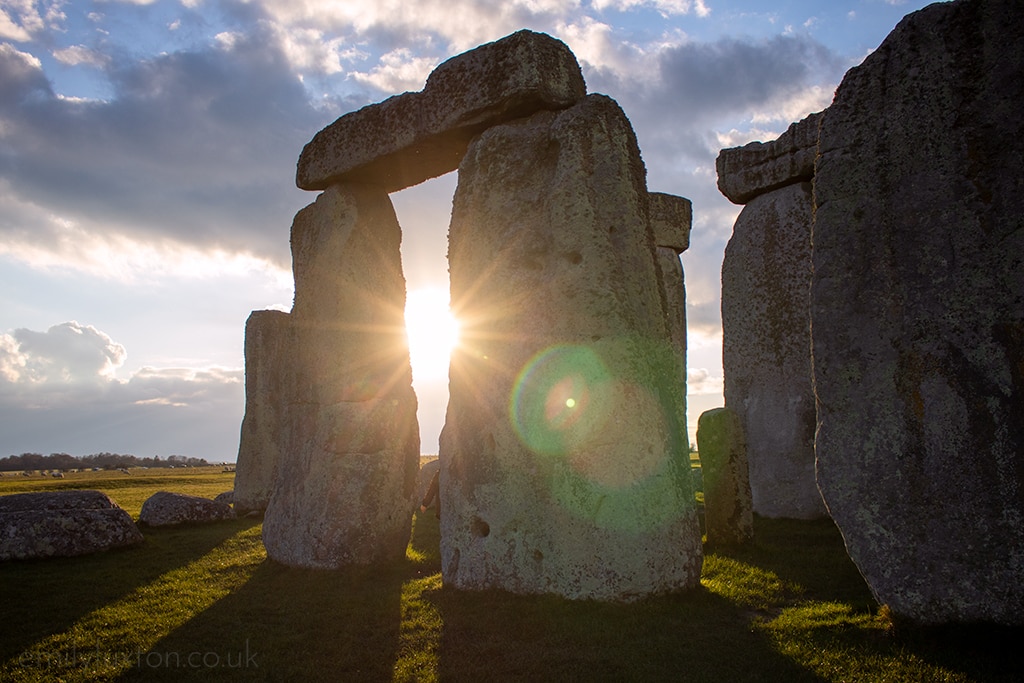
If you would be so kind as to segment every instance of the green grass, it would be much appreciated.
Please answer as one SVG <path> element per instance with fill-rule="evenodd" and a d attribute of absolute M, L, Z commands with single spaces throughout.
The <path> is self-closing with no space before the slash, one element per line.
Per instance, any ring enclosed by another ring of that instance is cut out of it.
<path fill-rule="evenodd" d="M 328 572 L 287 568 L 265 559 L 258 520 L 239 520 L 185 528 L 146 529 L 142 546 L 79 558 L 0 563 L 0 681 L 266 680 L 451 681 L 985 681 L 1018 680 L 1024 670 L 1015 660 L 1021 631 L 966 628 L 937 631 L 894 630 L 884 609 L 879 609 L 843 549 L 841 538 L 831 522 L 755 521 L 756 542 L 737 548 L 708 548 L 701 587 L 684 594 L 662 596 L 627 605 L 445 589 L 441 584 L 438 523 L 431 513 L 414 518 L 414 534 L 405 559 L 386 566 Z M 135 514 L 146 494 L 163 489 L 215 494 L 230 487 L 230 474 L 196 471 L 134 477 L 82 479 L 80 485 L 100 487 Z M 28 490 L 31 486 L 4 478 L 0 491 Z M 74 482 L 35 480 L 42 488 Z"/>

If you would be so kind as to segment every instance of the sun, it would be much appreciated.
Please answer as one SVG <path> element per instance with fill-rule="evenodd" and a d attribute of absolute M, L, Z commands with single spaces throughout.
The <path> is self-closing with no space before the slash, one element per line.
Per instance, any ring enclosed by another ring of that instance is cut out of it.
<path fill-rule="evenodd" d="M 459 326 L 449 308 L 449 293 L 442 288 L 422 288 L 408 292 L 405 310 L 405 319 L 410 351 L 410 356 L 414 380 L 426 380 L 447 378 L 451 352 L 458 342 Z"/>

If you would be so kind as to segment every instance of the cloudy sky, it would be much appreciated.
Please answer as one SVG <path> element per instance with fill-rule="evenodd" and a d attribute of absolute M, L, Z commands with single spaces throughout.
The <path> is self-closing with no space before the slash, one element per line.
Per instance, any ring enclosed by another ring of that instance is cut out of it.
<path fill-rule="evenodd" d="M 687 196 L 695 205 L 691 249 L 684 255 L 689 315 L 689 416 L 691 438 L 699 412 L 721 404 L 720 264 L 737 210 L 717 192 L 714 162 L 720 148 L 774 138 L 793 121 L 827 106 L 843 74 L 873 50 L 904 15 L 929 3 L 920 0 L 48 0 L 0 0 L 0 457 L 25 452 L 175 454 L 234 461 L 244 404 L 243 335 L 246 317 L 254 309 L 291 307 L 289 229 L 294 213 L 316 198 L 293 185 L 297 155 L 314 133 L 344 113 L 403 91 L 421 89 L 431 68 L 453 55 L 525 27 L 564 39 L 579 58 L 590 91 L 612 95 L 632 119 L 647 167 L 649 189 Z M 455 177 L 451 174 L 392 196 L 404 231 L 403 260 L 410 291 L 446 287 L 446 233 Z M 418 378 L 424 452 L 435 452 L 447 395 L 444 378 Z"/>

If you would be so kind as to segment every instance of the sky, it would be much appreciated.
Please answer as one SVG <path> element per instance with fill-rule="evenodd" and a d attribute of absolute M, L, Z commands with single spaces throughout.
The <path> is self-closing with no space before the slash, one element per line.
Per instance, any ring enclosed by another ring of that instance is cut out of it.
<path fill-rule="evenodd" d="M 688 325 L 688 425 L 692 441 L 699 413 L 722 404 L 720 277 L 722 256 L 738 211 L 716 188 L 715 160 L 721 148 L 775 139 L 789 124 L 828 106 L 844 73 L 873 51 L 904 15 L 931 3 L 914 0 L 302 0 L 0 0 L 0 457 L 27 452 L 85 454 L 103 452 L 200 457 L 217 463 L 235 460 L 244 405 L 244 324 L 252 309 L 290 309 L 293 295 L 289 242 L 291 218 L 317 196 L 294 187 L 295 166 L 301 149 L 316 132 L 345 113 L 401 92 L 421 90 L 429 72 L 447 58 L 525 27 L 566 41 L 579 60 L 589 89 L 615 98 L 633 123 L 648 172 L 648 188 L 692 199 L 694 214 L 690 248 L 684 255 Z M 446 237 L 456 173 L 391 195 L 403 230 L 403 264 L 411 301 L 430 301 L 420 292 L 447 291 Z M 444 372 L 422 371 L 413 379 L 420 401 L 422 452 L 435 454 L 448 394 Z"/>

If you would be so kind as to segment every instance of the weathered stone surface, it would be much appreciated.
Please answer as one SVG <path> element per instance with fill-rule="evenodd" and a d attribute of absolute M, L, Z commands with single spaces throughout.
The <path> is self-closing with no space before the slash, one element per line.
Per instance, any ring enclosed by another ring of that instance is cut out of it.
<path fill-rule="evenodd" d="M 143 504 L 138 523 L 150 526 L 167 526 L 185 523 L 203 523 L 219 521 L 233 518 L 234 514 L 230 506 L 226 503 L 196 496 L 164 491 L 159 491 L 148 498 Z"/>
<path fill-rule="evenodd" d="M 273 487 L 276 470 L 280 456 L 284 413 L 291 390 L 289 384 L 292 378 L 291 363 L 294 346 L 291 316 L 285 312 L 273 310 L 252 311 L 246 323 L 245 338 L 245 380 L 246 400 L 236 467 L 234 505 L 239 515 L 254 511 L 261 512 L 266 509 Z"/>
<path fill-rule="evenodd" d="M 732 544 L 743 543 L 753 538 L 753 517 L 751 491 L 748 475 L 746 444 L 741 421 L 738 415 L 727 408 L 719 408 L 703 412 L 699 417 L 696 437 L 701 464 L 705 509 L 706 532 L 709 543 L 722 544 Z"/>
<path fill-rule="evenodd" d="M 982 620 L 1010 624 L 1024 624 L 1024 230 L 1024 3 L 980 0 L 934 4 L 907 17 L 863 64 L 847 73 L 822 124 L 815 185 L 814 274 L 811 298 L 815 390 L 818 400 L 818 483 L 853 559 L 878 598 L 903 617 L 926 623 Z"/>
<path fill-rule="evenodd" d="M 818 129 L 824 112 L 819 112 L 789 126 L 787 130 L 775 140 L 767 143 L 753 142 L 741 147 L 722 149 L 716 161 L 719 191 L 734 203 L 745 204 L 757 196 L 779 188 L 812 179 L 817 148 Z"/>
<path fill-rule="evenodd" d="M 440 467 L 440 463 L 439 459 L 434 459 L 423 464 L 420 468 L 417 477 L 415 499 L 416 502 L 422 501 L 428 489 L 431 480 L 435 472 L 439 471 Z"/>
<path fill-rule="evenodd" d="M 263 540 L 271 559 L 293 566 L 328 568 L 401 558 L 409 540 L 419 449 L 418 425 L 404 325 L 405 282 L 401 272 L 400 231 L 391 203 L 383 189 L 363 185 L 335 185 L 297 215 L 291 233 L 296 292 L 292 315 L 295 343 L 292 390 L 287 402 L 284 447 L 263 526 Z"/>
<path fill-rule="evenodd" d="M 670 248 L 679 254 L 687 250 L 689 245 L 689 240 L 692 223 L 692 203 L 689 199 L 663 193 L 649 193 L 649 212 L 653 234 L 656 246 Z"/>
<path fill-rule="evenodd" d="M 460 167 L 450 232 L 449 253 L 452 294 L 463 324 L 460 349 L 453 354 L 448 412 L 441 438 L 442 572 L 446 585 L 471 589 L 499 588 L 519 593 L 552 593 L 568 597 L 619 600 L 694 586 L 699 580 L 702 552 L 680 406 L 685 389 L 667 329 L 649 220 L 645 173 L 630 124 L 614 101 L 594 94 L 565 112 L 545 112 L 487 130 L 472 143 Z"/>
<path fill-rule="evenodd" d="M 810 183 L 798 183 L 758 196 L 747 204 L 737 218 L 722 264 L 722 307 L 724 387 L 725 405 L 740 417 L 746 436 L 754 512 L 767 517 L 813 518 L 827 515 L 815 478 L 814 444 L 816 421 L 810 352 L 809 293 L 811 278 L 811 228 L 813 202 Z"/>
<path fill-rule="evenodd" d="M 297 185 L 306 190 L 321 190 L 341 181 L 377 184 L 391 193 L 456 169 L 470 140 L 487 127 L 545 109 L 563 109 L 580 100 L 587 90 L 576 58 L 564 43 L 547 35 L 524 30 L 449 59 L 431 73 L 422 91 L 399 95 L 348 114 L 318 133 L 303 151 L 298 162 Z"/>
<path fill-rule="evenodd" d="M 143 542 L 143 537 L 129 515 L 102 492 L 89 490 L 65 491 L 15 494 L 0 497 L 0 560 L 78 556 Z"/>
<path fill-rule="evenodd" d="M 678 255 L 688 248 L 692 219 L 692 204 L 689 199 L 662 193 L 649 193 L 648 198 L 648 209 L 657 260 L 661 275 L 660 280 L 665 307 L 669 335 L 677 355 L 681 360 L 681 379 L 685 387 L 686 375 L 685 363 L 687 348 L 686 319 L 686 299 L 683 267 Z M 685 389 L 680 416 L 685 425 Z"/>
<path fill-rule="evenodd" d="M 219 494 L 213 498 L 215 502 L 223 503 L 230 506 L 234 505 L 234 497 L 235 499 L 234 491 L 227 491 Z M 246 511 L 239 514 L 243 514 L 250 511 Z"/>

